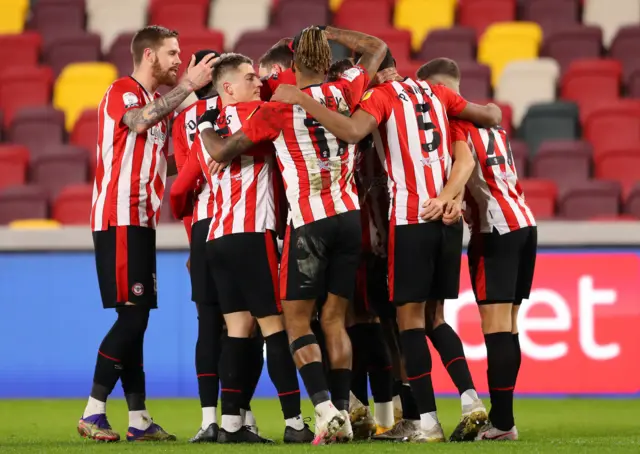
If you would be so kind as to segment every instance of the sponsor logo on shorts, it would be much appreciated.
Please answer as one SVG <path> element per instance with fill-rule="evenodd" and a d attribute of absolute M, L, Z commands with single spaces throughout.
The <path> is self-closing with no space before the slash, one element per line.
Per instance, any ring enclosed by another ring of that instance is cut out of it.
<path fill-rule="evenodd" d="M 132 291 L 134 295 L 139 296 L 143 295 L 144 291 L 144 287 L 143 284 L 139 283 L 135 283 L 132 287 Z"/>

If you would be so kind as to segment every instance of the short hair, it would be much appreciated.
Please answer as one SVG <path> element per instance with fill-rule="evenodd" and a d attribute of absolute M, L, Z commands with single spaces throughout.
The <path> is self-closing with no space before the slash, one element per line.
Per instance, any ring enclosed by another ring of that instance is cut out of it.
<path fill-rule="evenodd" d="M 378 71 L 380 71 L 391 68 L 396 66 L 396 62 L 389 48 L 388 50 L 388 47 L 385 56 L 382 61 L 378 69 Z"/>
<path fill-rule="evenodd" d="M 293 58 L 293 52 L 288 43 L 279 44 L 272 47 L 259 59 L 259 66 L 270 67 L 275 64 L 278 64 L 284 68 L 289 68 L 292 66 Z"/>
<path fill-rule="evenodd" d="M 158 25 L 151 25 L 138 30 L 131 41 L 131 51 L 135 65 L 139 64 L 142 60 L 145 49 L 150 48 L 155 50 L 160 47 L 165 39 L 178 37 L 178 32 Z"/>
<path fill-rule="evenodd" d="M 302 71 L 308 71 L 319 74 L 326 74 L 331 64 L 332 54 L 326 35 L 320 28 L 312 26 L 303 30 L 299 36 L 299 40 L 294 40 L 294 60 L 298 68 Z"/>
<path fill-rule="evenodd" d="M 421 66 L 417 73 L 418 79 L 425 80 L 436 75 L 442 75 L 451 77 L 456 80 L 460 80 L 461 76 L 460 70 L 457 64 L 454 60 L 447 58 L 436 58 Z"/>
<path fill-rule="evenodd" d="M 346 58 L 346 59 L 339 60 L 333 63 L 329 69 L 327 77 L 327 81 L 332 82 L 338 80 L 343 72 L 353 67 L 354 63 L 350 59 Z"/>
<path fill-rule="evenodd" d="M 236 53 L 226 53 L 221 55 L 219 60 L 214 65 L 212 71 L 212 82 L 214 87 L 218 88 L 218 85 L 224 76 L 229 72 L 238 69 L 243 64 L 248 64 L 253 66 L 253 61 L 248 57 L 244 55 Z"/>

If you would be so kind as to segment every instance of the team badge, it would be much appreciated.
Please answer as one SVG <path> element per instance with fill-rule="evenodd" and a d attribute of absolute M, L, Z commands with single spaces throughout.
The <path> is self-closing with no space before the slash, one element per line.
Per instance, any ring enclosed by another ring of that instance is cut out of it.
<path fill-rule="evenodd" d="M 143 295 L 144 291 L 144 287 L 143 284 L 139 283 L 135 283 L 132 287 L 132 292 L 135 296 L 139 296 Z"/>

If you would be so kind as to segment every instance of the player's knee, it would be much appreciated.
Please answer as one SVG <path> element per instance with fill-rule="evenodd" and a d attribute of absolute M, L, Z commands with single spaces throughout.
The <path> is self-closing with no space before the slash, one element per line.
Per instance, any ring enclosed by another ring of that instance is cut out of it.
<path fill-rule="evenodd" d="M 284 330 L 284 327 L 281 316 L 277 315 L 269 316 L 258 319 L 258 324 L 261 331 L 263 337 L 267 337 L 282 331 Z"/>
<path fill-rule="evenodd" d="M 117 308 L 118 318 L 115 325 L 119 325 L 120 331 L 132 337 L 136 337 L 142 334 L 146 331 L 148 324 L 150 311 L 149 308 L 132 305 Z"/>
<path fill-rule="evenodd" d="M 399 331 L 404 331 L 412 329 L 425 329 L 424 303 L 407 303 L 398 307 L 397 312 L 397 319 Z"/>
<path fill-rule="evenodd" d="M 254 320 L 248 311 L 241 311 L 223 315 L 225 320 L 229 337 L 246 338 L 250 336 L 254 329 L 255 324 Z"/>
<path fill-rule="evenodd" d="M 490 304 L 480 304 L 479 309 L 481 318 L 482 330 L 484 334 L 489 334 L 499 332 L 511 332 L 512 328 L 512 303 L 492 303 Z"/>
<path fill-rule="evenodd" d="M 315 361 L 317 356 L 320 354 L 320 348 L 316 336 L 312 334 L 305 334 L 305 335 L 292 339 L 289 346 L 291 354 L 303 364 Z"/>

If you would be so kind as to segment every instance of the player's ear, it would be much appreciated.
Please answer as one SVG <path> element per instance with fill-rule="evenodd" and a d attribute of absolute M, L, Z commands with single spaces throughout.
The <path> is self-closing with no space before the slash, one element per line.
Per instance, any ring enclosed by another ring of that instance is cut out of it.
<path fill-rule="evenodd" d="M 223 88 L 224 92 L 230 96 L 234 96 L 234 92 L 232 84 L 228 82 L 224 82 L 223 84 Z"/>

